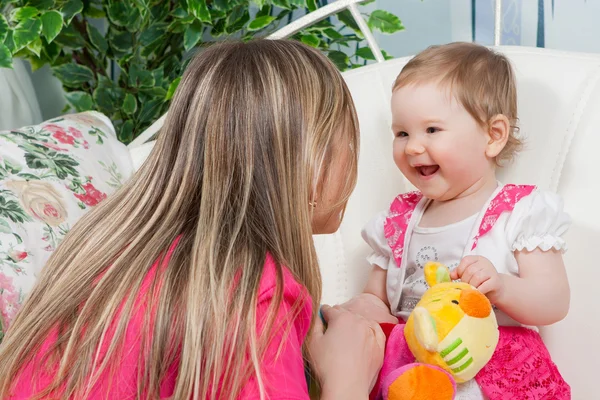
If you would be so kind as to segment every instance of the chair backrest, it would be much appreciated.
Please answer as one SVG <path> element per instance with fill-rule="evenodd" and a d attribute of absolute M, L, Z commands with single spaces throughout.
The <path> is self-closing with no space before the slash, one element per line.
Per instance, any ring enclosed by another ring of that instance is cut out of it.
<path fill-rule="evenodd" d="M 600 179 L 595 175 L 600 169 L 594 163 L 600 147 L 600 134 L 596 131 L 600 125 L 600 56 L 520 47 L 498 47 L 512 61 L 517 77 L 521 134 L 525 138 L 526 147 L 515 162 L 501 171 L 500 180 L 507 183 L 528 183 L 556 191 L 564 197 L 566 209 L 573 218 L 573 225 L 567 236 L 569 250 L 565 256 L 572 292 L 571 309 L 568 317 L 562 322 L 542 329 L 542 335 L 562 373 L 572 386 L 574 399 L 597 398 L 594 375 L 600 368 L 600 350 L 593 344 L 600 328 L 600 317 L 592 305 L 600 303 L 595 297 L 594 287 L 600 280 L 600 270 L 593 262 L 594 247 L 600 245 L 600 212 L 595 205 L 595 197 L 600 194 Z M 371 252 L 360 236 L 361 227 L 377 212 L 387 207 L 394 196 L 410 188 L 393 163 L 390 105 L 391 84 L 409 58 L 403 58 L 365 67 L 345 73 L 345 78 L 355 100 L 361 126 L 361 150 L 358 185 L 349 203 L 345 219 L 340 230 L 332 235 L 315 237 L 324 276 L 324 302 L 334 303 L 343 301 L 361 290 L 369 270 L 365 257 Z"/>

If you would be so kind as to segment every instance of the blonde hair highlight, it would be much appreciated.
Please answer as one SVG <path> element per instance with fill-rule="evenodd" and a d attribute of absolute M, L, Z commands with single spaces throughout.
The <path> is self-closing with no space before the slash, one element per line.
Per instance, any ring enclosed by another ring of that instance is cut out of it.
<path fill-rule="evenodd" d="M 402 70 L 394 82 L 393 91 L 407 85 L 434 82 L 448 88 L 450 92 L 482 127 L 487 129 L 491 119 L 500 114 L 507 117 L 511 126 L 507 143 L 496 159 L 497 164 L 512 160 L 517 152 L 522 148 L 522 143 L 518 136 L 517 92 L 513 69 L 506 56 L 478 44 L 462 42 L 456 42 L 448 44 L 432 46 L 421 52 L 411 59 Z"/>
<path fill-rule="evenodd" d="M 0 398 L 6 397 L 21 369 L 28 364 L 53 329 L 57 329 L 58 340 L 46 359 L 47 366 L 57 362 L 60 368 L 51 386 L 38 397 L 65 387 L 61 399 L 84 398 L 103 371 L 114 372 L 123 349 L 124 335 L 143 281 L 157 260 L 162 264 L 167 250 L 180 238 L 167 266 L 157 269 L 147 296 L 147 313 L 142 327 L 137 399 L 155 398 L 171 364 L 179 363 L 174 399 L 236 399 L 248 379 L 254 377 L 265 396 L 259 363 L 275 329 L 281 328 L 274 319 L 282 301 L 283 287 L 282 265 L 287 267 L 312 298 L 313 319 L 320 303 L 321 281 L 311 230 L 312 207 L 308 206 L 318 181 L 329 168 L 333 143 L 346 143 L 355 150 L 348 159 L 347 176 L 340 202 L 344 205 L 355 185 L 357 172 L 358 124 L 351 96 L 339 72 L 321 53 L 297 42 L 259 40 L 246 43 L 226 42 L 209 47 L 192 60 L 182 79 L 151 156 L 128 183 L 86 215 L 72 229 L 47 264 L 0 347 Z M 257 338 L 257 296 L 266 254 L 271 254 L 277 265 L 277 291 L 269 308 L 265 334 Z M 305 299 L 298 298 L 291 314 L 298 313 Z M 105 354 L 99 354 L 103 344 L 108 346 Z M 111 337 L 109 328 L 114 321 L 115 331 Z"/>

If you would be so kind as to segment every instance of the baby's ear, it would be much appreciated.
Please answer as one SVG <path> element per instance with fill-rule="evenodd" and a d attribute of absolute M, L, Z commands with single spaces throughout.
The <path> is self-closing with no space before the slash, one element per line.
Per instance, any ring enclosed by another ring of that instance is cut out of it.
<path fill-rule="evenodd" d="M 488 134 L 489 140 L 486 149 L 486 155 L 491 158 L 495 158 L 499 155 L 506 145 L 511 131 L 511 125 L 509 120 L 506 116 L 499 114 L 490 119 L 488 123 Z"/>
<path fill-rule="evenodd" d="M 449 269 L 444 265 L 438 262 L 427 262 L 424 268 L 424 274 L 426 281 L 430 288 L 437 284 L 447 282 L 451 282 Z"/>

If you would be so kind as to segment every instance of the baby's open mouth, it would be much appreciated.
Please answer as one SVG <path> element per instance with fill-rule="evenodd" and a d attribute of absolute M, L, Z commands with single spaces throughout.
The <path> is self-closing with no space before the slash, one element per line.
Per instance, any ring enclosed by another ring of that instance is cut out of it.
<path fill-rule="evenodd" d="M 439 170 L 439 166 L 437 165 L 428 165 L 426 166 L 420 166 L 416 167 L 417 170 L 420 175 L 425 177 L 430 176 L 434 174 Z"/>

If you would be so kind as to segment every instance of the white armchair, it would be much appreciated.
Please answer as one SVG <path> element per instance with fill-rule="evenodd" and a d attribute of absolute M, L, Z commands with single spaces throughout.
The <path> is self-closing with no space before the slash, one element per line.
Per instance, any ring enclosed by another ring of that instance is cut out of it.
<path fill-rule="evenodd" d="M 600 148 L 600 56 L 521 47 L 498 47 L 513 62 L 517 77 L 521 134 L 525 138 L 526 147 L 513 164 L 503 169 L 500 178 L 504 183 L 529 183 L 558 192 L 564 197 L 566 209 L 573 218 L 573 225 L 566 238 L 570 248 L 565 256 L 572 291 L 571 311 L 563 322 L 541 329 L 542 335 L 563 375 L 572 388 L 573 399 L 584 400 L 598 398 L 596 376 L 600 368 L 600 347 L 594 344 L 600 329 L 600 312 L 593 307 L 600 306 L 596 291 L 600 291 L 600 268 L 595 265 L 595 251 L 600 245 L 600 211 L 595 198 L 600 195 L 600 167 L 594 162 Z M 409 58 L 402 58 L 354 70 L 343 74 L 355 100 L 361 127 L 361 147 L 358 184 L 349 204 L 341 229 L 335 234 L 316 238 L 324 279 L 324 302 L 335 303 L 343 301 L 360 291 L 370 268 L 365 259 L 371 249 L 361 240 L 360 229 L 376 212 L 386 208 L 396 194 L 410 189 L 393 162 L 390 106 L 391 86 L 396 76 Z"/>

